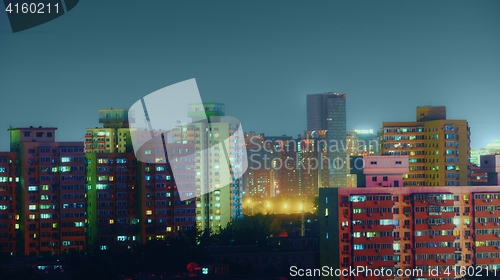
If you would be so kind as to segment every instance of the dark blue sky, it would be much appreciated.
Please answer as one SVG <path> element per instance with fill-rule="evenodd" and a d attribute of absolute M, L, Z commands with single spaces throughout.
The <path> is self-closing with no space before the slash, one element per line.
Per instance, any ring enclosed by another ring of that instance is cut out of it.
<path fill-rule="evenodd" d="M 334 91 L 347 94 L 348 129 L 379 129 L 383 121 L 414 121 L 415 107 L 422 105 L 446 105 L 449 119 L 467 119 L 471 127 L 473 147 L 482 147 L 500 136 L 500 1 L 217 1 L 169 1 L 159 0 L 137 1 L 94 1 L 81 1 L 71 12 L 53 21 L 23 32 L 12 34 L 4 12 L 0 13 L 0 150 L 8 150 L 8 126 L 57 126 L 59 140 L 83 140 L 84 128 L 98 126 L 98 109 L 127 108 L 141 97 L 166 86 L 196 77 L 203 101 L 226 102 L 226 113 L 241 120 L 244 130 L 263 132 L 270 135 L 297 135 L 306 129 L 306 94 Z"/>

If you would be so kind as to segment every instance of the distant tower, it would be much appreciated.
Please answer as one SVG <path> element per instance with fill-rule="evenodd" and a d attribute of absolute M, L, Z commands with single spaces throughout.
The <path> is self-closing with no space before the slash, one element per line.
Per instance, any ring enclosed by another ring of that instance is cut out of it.
<path fill-rule="evenodd" d="M 347 135 L 346 128 L 346 94 L 328 93 L 322 94 L 313 94 L 307 96 L 307 127 L 308 131 L 321 130 L 327 130 L 326 138 L 328 149 L 327 153 L 328 163 L 324 168 L 328 168 L 328 187 L 332 188 L 347 187 L 347 153 L 346 149 L 347 145 L 346 140 Z"/>

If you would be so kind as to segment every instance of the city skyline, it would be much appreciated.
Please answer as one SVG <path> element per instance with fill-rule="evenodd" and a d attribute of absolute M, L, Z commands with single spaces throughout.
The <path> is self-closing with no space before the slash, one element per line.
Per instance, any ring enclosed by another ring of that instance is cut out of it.
<path fill-rule="evenodd" d="M 302 135 L 306 127 L 306 95 L 332 91 L 348 95 L 347 110 L 347 129 L 379 129 L 384 121 L 413 121 L 413 111 L 416 106 L 431 105 L 446 105 L 449 119 L 466 119 L 471 126 L 471 148 L 480 148 L 500 136 L 492 127 L 498 127 L 500 114 L 494 107 L 500 100 L 500 53 L 500 27 L 498 14 L 500 3 L 494 1 L 387 2 L 319 2 L 312 3 L 298 2 L 256 4 L 223 2 L 216 6 L 206 3 L 154 2 L 156 6 L 138 13 L 134 2 L 121 3 L 119 7 L 113 2 L 102 2 L 98 10 L 93 3 L 81 3 L 67 15 L 45 24 L 17 34 L 9 34 L 10 27 L 5 17 L 0 18 L 0 68 L 2 100 L 6 105 L 0 114 L 0 128 L 31 126 L 58 126 L 60 139 L 66 141 L 81 139 L 82 128 L 96 126 L 95 111 L 106 108 L 127 108 L 137 99 L 162 87 L 195 77 L 200 85 L 203 101 L 226 102 L 229 115 L 239 118 L 247 131 L 263 132 L 268 135 Z M 8 151 L 8 134 L 0 133 L 0 150 Z M 16 114 L 21 108 L 24 114 Z M 94 20 L 89 23 L 89 14 Z"/>

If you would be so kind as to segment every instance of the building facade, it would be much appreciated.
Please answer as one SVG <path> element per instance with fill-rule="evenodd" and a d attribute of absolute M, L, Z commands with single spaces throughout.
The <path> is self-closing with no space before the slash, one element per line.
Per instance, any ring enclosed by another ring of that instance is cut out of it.
<path fill-rule="evenodd" d="M 404 186 L 463 186 L 470 185 L 470 129 L 466 120 L 447 120 L 443 112 L 443 107 L 438 107 L 434 111 L 434 107 L 420 107 L 416 109 L 419 122 L 384 122 L 381 134 L 381 150 L 383 155 L 409 155 L 410 172 L 404 179 Z"/>
<path fill-rule="evenodd" d="M 234 219 L 242 217 L 242 196 L 243 192 L 241 179 L 232 175 L 242 168 L 242 163 L 238 161 L 242 156 L 242 149 L 245 145 L 244 139 L 239 139 L 237 131 L 239 127 L 239 123 L 232 119 L 225 116 L 224 104 L 218 103 L 204 103 L 202 104 L 191 104 L 188 110 L 188 116 L 192 119 L 192 123 L 175 127 L 172 132 L 172 143 L 194 145 L 195 152 L 198 159 L 195 163 L 196 175 L 196 225 L 199 230 L 205 230 L 218 231 Z"/>
<path fill-rule="evenodd" d="M 347 151 L 346 108 L 346 94 L 328 93 L 323 94 L 313 94 L 307 96 L 307 131 L 326 130 L 327 152 L 328 187 L 332 188 L 337 187 L 345 187 L 347 183 L 348 166 Z"/>
<path fill-rule="evenodd" d="M 20 246 L 23 241 L 23 236 L 19 230 L 20 226 L 18 214 L 18 210 L 21 206 L 19 205 L 18 197 L 21 191 L 16 162 L 17 158 L 15 152 L 0 152 L 0 254 L 17 255 L 22 246 Z"/>
<path fill-rule="evenodd" d="M 408 174 L 409 170 L 408 156 L 358 156 L 356 157 L 351 157 L 350 168 L 351 173 L 356 175 L 357 182 L 355 187 L 362 188 L 385 187 L 403 187 L 403 178 Z"/>
<path fill-rule="evenodd" d="M 486 267 L 491 271 L 500 269 L 500 233 L 498 213 L 500 206 L 500 193 L 497 187 L 469 187 L 465 186 L 455 187 L 444 186 L 436 188 L 419 187 L 405 188 L 320 189 L 320 204 L 319 208 L 321 264 L 338 269 L 344 269 L 362 267 L 386 271 L 386 277 L 365 273 L 343 277 L 341 279 L 358 279 L 365 276 L 369 279 L 448 279 L 461 278 L 460 274 L 456 275 L 449 268 L 476 266 Z M 328 275 L 323 275 L 322 279 L 339 279 Z"/>
<path fill-rule="evenodd" d="M 16 167 L 15 181 L 20 183 L 17 187 L 17 207 L 15 213 L 16 223 L 15 227 L 18 245 L 17 255 L 25 255 L 34 256 L 60 254 L 66 251 L 85 251 L 85 166 L 83 142 L 55 142 L 55 134 L 56 128 L 30 127 L 28 128 L 10 128 L 11 152 L 15 153 L 16 157 L 15 163 Z M 14 172 L 11 179 L 14 180 Z"/>
<path fill-rule="evenodd" d="M 150 139 L 151 133 L 159 138 L 163 132 L 133 129 L 134 140 L 142 145 L 137 151 L 133 152 L 129 127 L 130 118 L 128 111 L 121 109 L 99 111 L 99 121 L 103 124 L 103 128 L 87 129 L 85 137 L 87 143 L 89 138 L 99 142 L 116 144 L 87 148 L 85 153 L 86 171 L 87 224 L 86 225 L 88 250 L 131 250 L 134 246 L 153 240 L 165 240 L 178 236 L 195 227 L 195 187 L 194 144 L 169 144 L 158 146 L 158 141 L 144 142 Z M 173 168 L 178 176 L 174 177 Z M 138 155 L 142 161 L 137 160 Z"/>

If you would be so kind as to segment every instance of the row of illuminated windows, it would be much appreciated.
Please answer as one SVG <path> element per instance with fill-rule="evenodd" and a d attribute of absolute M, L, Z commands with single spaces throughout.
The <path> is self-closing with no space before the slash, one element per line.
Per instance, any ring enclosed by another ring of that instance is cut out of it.
<path fill-rule="evenodd" d="M 160 174 L 162 175 L 155 175 L 155 180 L 165 180 L 170 181 L 171 179 L 171 175 L 166 175 Z M 179 175 L 175 178 L 180 179 L 194 179 L 195 177 L 195 175 Z M 151 181 L 152 176 L 148 175 L 146 175 L 145 178 L 146 181 Z M 180 178 L 177 178 L 178 177 Z"/>
<path fill-rule="evenodd" d="M 477 199 L 500 199 L 500 193 L 484 193 L 480 194 L 474 194 L 474 198 Z"/>
<path fill-rule="evenodd" d="M 114 162 L 114 160 L 113 159 L 103 158 L 99 158 L 98 157 L 97 162 L 101 164 L 104 163 L 108 163 L 113 164 Z M 125 158 L 116 158 L 116 163 L 119 164 L 123 164 L 127 163 L 127 159 Z M 86 162 L 89 164 L 92 162 Z"/>
<path fill-rule="evenodd" d="M 39 215 L 40 219 L 49 219 L 53 217 L 53 218 L 57 218 L 57 214 L 43 213 Z M 36 219 L 36 214 L 29 214 L 28 217 L 29 220 L 33 220 Z"/>
<path fill-rule="evenodd" d="M 417 260 L 431 260 L 448 259 L 455 259 L 455 254 L 417 254 L 415 258 Z"/>
<path fill-rule="evenodd" d="M 425 132 L 424 128 L 422 127 L 387 127 L 382 130 L 385 132 L 393 132 L 397 133 L 402 132 L 402 133 L 413 132 Z"/>
<path fill-rule="evenodd" d="M 60 158 L 60 162 L 64 163 L 69 162 L 85 162 L 85 158 L 84 157 L 80 157 L 74 156 L 76 157 L 62 157 Z M 42 162 L 42 157 L 41 160 Z M 48 160 L 47 162 L 49 162 Z"/>
<path fill-rule="evenodd" d="M 425 218 L 423 219 L 415 219 L 415 224 L 422 224 L 437 225 L 452 224 L 454 223 L 454 219 L 452 218 L 428 218 L 430 219 Z"/>
<path fill-rule="evenodd" d="M 0 183 L 3 182 L 11 182 L 13 181 L 13 177 L 1 176 L 0 177 Z M 19 182 L 19 177 L 16 177 L 15 180 L 15 182 Z"/>
<path fill-rule="evenodd" d="M 477 241 L 475 242 L 475 246 L 479 247 L 482 246 L 500 246 L 500 240 L 486 240 L 482 241 Z"/>
<path fill-rule="evenodd" d="M 399 220 L 385 219 L 378 220 L 374 219 L 376 220 L 353 220 L 352 223 L 354 225 L 395 225 L 395 226 L 399 225 Z"/>
<path fill-rule="evenodd" d="M 353 195 L 350 197 L 350 201 L 352 202 L 356 202 L 375 201 L 392 201 L 392 196 L 388 196 L 384 195 L 383 196 L 379 196 L 367 195 L 369 196 L 363 195 Z M 376 180 L 376 177 L 375 178 Z"/>
<path fill-rule="evenodd" d="M 353 212 L 354 214 L 367 213 L 392 213 L 392 208 L 382 207 L 374 207 L 370 208 L 353 208 Z"/>
<path fill-rule="evenodd" d="M 453 235 L 453 230 L 425 230 L 423 231 L 415 231 L 415 236 L 440 236 L 449 235 Z"/>
<path fill-rule="evenodd" d="M 398 135 L 394 136 L 390 135 L 392 136 L 384 136 L 384 141 L 390 140 L 397 141 L 404 140 L 402 141 L 413 140 L 423 140 L 425 139 L 424 135 Z"/>
<path fill-rule="evenodd" d="M 416 194 L 415 196 L 414 194 L 414 199 L 417 200 L 432 201 L 436 200 L 440 201 L 445 200 L 454 200 L 454 198 L 453 194 Z"/>
<path fill-rule="evenodd" d="M 61 208 L 63 209 L 74 208 L 84 208 L 84 204 L 80 203 L 73 203 L 67 204 L 69 203 L 63 203 L 65 204 L 61 204 Z"/>
<path fill-rule="evenodd" d="M 396 249 L 395 249 L 395 245 L 399 245 L 400 244 L 386 243 L 382 244 L 378 243 L 376 244 L 354 244 L 353 247 L 354 250 L 376 249 L 391 249 L 398 250 Z"/>
<path fill-rule="evenodd" d="M 392 231 L 388 231 L 386 232 L 353 232 L 352 236 L 355 238 L 368 237 L 392 237 Z"/>
<path fill-rule="evenodd" d="M 165 171 L 165 166 L 156 166 L 155 169 L 157 171 Z M 145 172 L 149 172 L 151 171 L 151 167 L 147 166 L 149 167 L 145 167 Z"/>
<path fill-rule="evenodd" d="M 378 255 L 376 256 L 354 256 L 353 259 L 356 262 L 377 261 L 390 261 L 394 260 L 394 256 L 392 255 Z"/>

